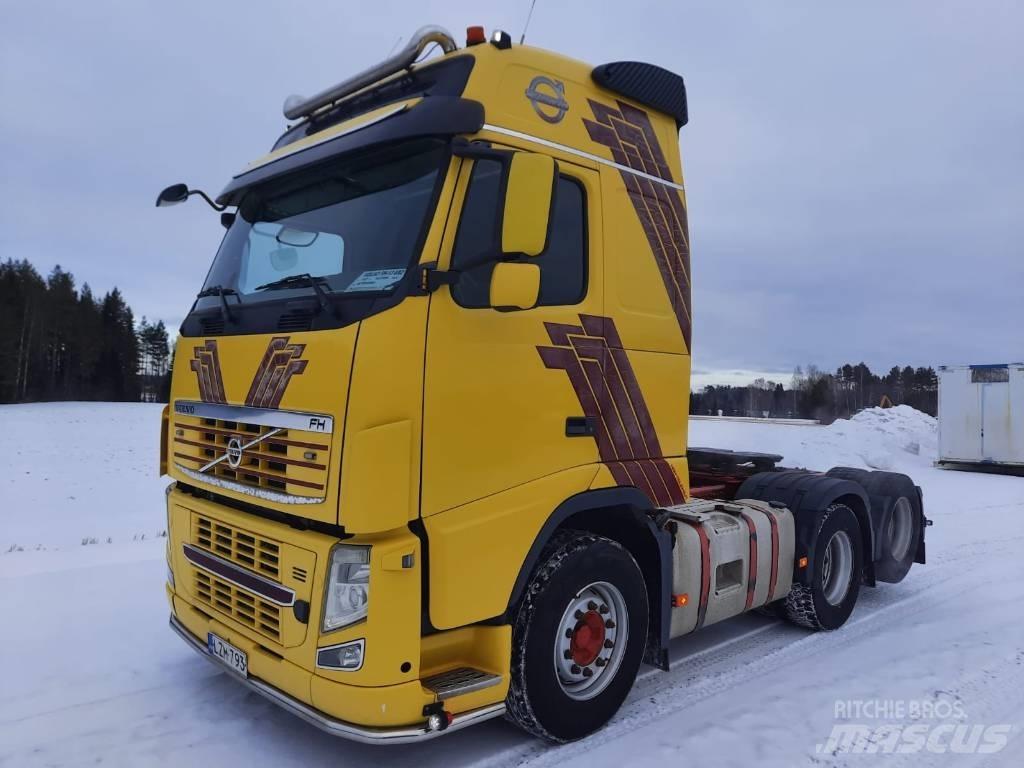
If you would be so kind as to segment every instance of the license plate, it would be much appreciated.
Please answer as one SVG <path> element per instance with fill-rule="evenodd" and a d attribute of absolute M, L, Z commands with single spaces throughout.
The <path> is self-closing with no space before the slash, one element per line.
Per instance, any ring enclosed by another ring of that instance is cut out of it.
<path fill-rule="evenodd" d="M 247 678 L 247 654 L 214 634 L 209 632 L 207 644 L 209 653 L 215 658 L 234 672 Z"/>

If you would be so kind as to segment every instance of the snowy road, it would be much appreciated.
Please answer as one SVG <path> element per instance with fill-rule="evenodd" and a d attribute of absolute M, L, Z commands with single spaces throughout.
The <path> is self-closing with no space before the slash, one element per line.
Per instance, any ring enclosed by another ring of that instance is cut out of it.
<path fill-rule="evenodd" d="M 890 412 L 822 428 L 708 421 L 694 423 L 691 444 L 782 452 L 787 464 L 823 468 L 839 463 L 907 471 L 923 486 L 929 518 L 928 566 L 915 566 L 904 583 L 865 590 L 850 622 L 840 632 L 815 634 L 755 616 L 742 617 L 674 642 L 669 674 L 645 668 L 629 699 L 610 726 L 584 742 L 554 749 L 529 738 L 502 721 L 493 721 L 416 747 L 365 747 L 328 737 L 245 690 L 193 654 L 166 627 L 162 481 L 155 477 L 158 406 L 68 405 L 0 406 L 0 611 L 5 627 L 0 646 L 0 765 L 345 765 L 492 766 L 713 764 L 718 765 L 956 765 L 1017 766 L 1024 752 L 1024 539 L 1024 479 L 934 470 L 934 425 L 926 417 Z M 949 730 L 935 751 L 871 756 L 815 749 L 828 741 L 834 725 L 850 721 L 868 726 L 924 724 L 932 732 L 942 725 L 1011 726 L 1008 745 L 993 754 L 954 754 Z M 845 717 L 858 702 L 884 703 L 891 718 Z M 899 708 L 932 709 L 935 717 L 915 717 Z"/>

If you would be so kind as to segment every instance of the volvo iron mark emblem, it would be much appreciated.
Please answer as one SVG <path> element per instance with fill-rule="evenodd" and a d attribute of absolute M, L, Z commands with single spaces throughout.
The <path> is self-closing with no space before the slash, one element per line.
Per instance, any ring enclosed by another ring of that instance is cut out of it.
<path fill-rule="evenodd" d="M 241 441 L 238 437 L 233 437 L 228 443 L 226 452 L 227 462 L 232 468 L 236 468 L 240 465 L 243 454 L 243 449 Z"/>
<path fill-rule="evenodd" d="M 206 464 L 199 469 L 199 473 L 203 473 L 225 460 L 232 469 L 238 468 L 242 459 L 244 451 L 257 445 L 263 441 L 282 432 L 285 428 L 274 428 L 248 442 L 243 444 L 240 437 L 232 437 L 228 443 L 225 451 L 222 455 Z"/>
<path fill-rule="evenodd" d="M 535 112 L 540 118 L 549 123 L 558 123 L 563 119 L 569 107 L 564 95 L 565 91 L 564 83 L 544 76 L 536 76 L 530 83 L 525 93 Z"/>

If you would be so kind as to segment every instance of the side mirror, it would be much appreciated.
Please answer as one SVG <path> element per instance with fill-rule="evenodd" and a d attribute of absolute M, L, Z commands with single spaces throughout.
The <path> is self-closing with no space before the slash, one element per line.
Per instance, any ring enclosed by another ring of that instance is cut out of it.
<path fill-rule="evenodd" d="M 165 207 L 178 204 L 184 202 L 189 197 L 189 190 L 187 184 L 181 183 L 169 186 L 162 191 L 159 195 L 156 202 L 156 207 Z"/>
<path fill-rule="evenodd" d="M 525 152 L 514 152 L 508 166 L 502 223 L 501 250 L 505 256 L 523 256 L 532 257 L 541 254 L 546 248 L 557 174 L 557 163 L 549 156 Z"/>
<path fill-rule="evenodd" d="M 537 264 L 522 262 L 502 262 L 495 265 L 491 276 L 489 298 L 490 305 L 497 310 L 521 310 L 530 309 L 536 306 L 539 297 L 540 279 L 540 268 Z"/>

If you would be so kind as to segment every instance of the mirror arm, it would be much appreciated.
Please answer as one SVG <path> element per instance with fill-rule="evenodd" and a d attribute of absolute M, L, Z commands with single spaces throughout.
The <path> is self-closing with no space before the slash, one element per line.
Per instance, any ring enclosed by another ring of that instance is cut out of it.
<path fill-rule="evenodd" d="M 201 196 L 210 207 L 219 212 L 224 211 L 227 207 L 227 205 L 219 205 L 212 200 L 203 190 L 190 190 L 188 192 L 188 196 L 197 195 Z"/>
<path fill-rule="evenodd" d="M 443 285 L 453 286 L 458 280 L 462 270 L 441 270 L 437 269 L 437 262 L 431 262 L 421 266 L 421 272 L 420 287 L 421 295 L 432 293 Z"/>

